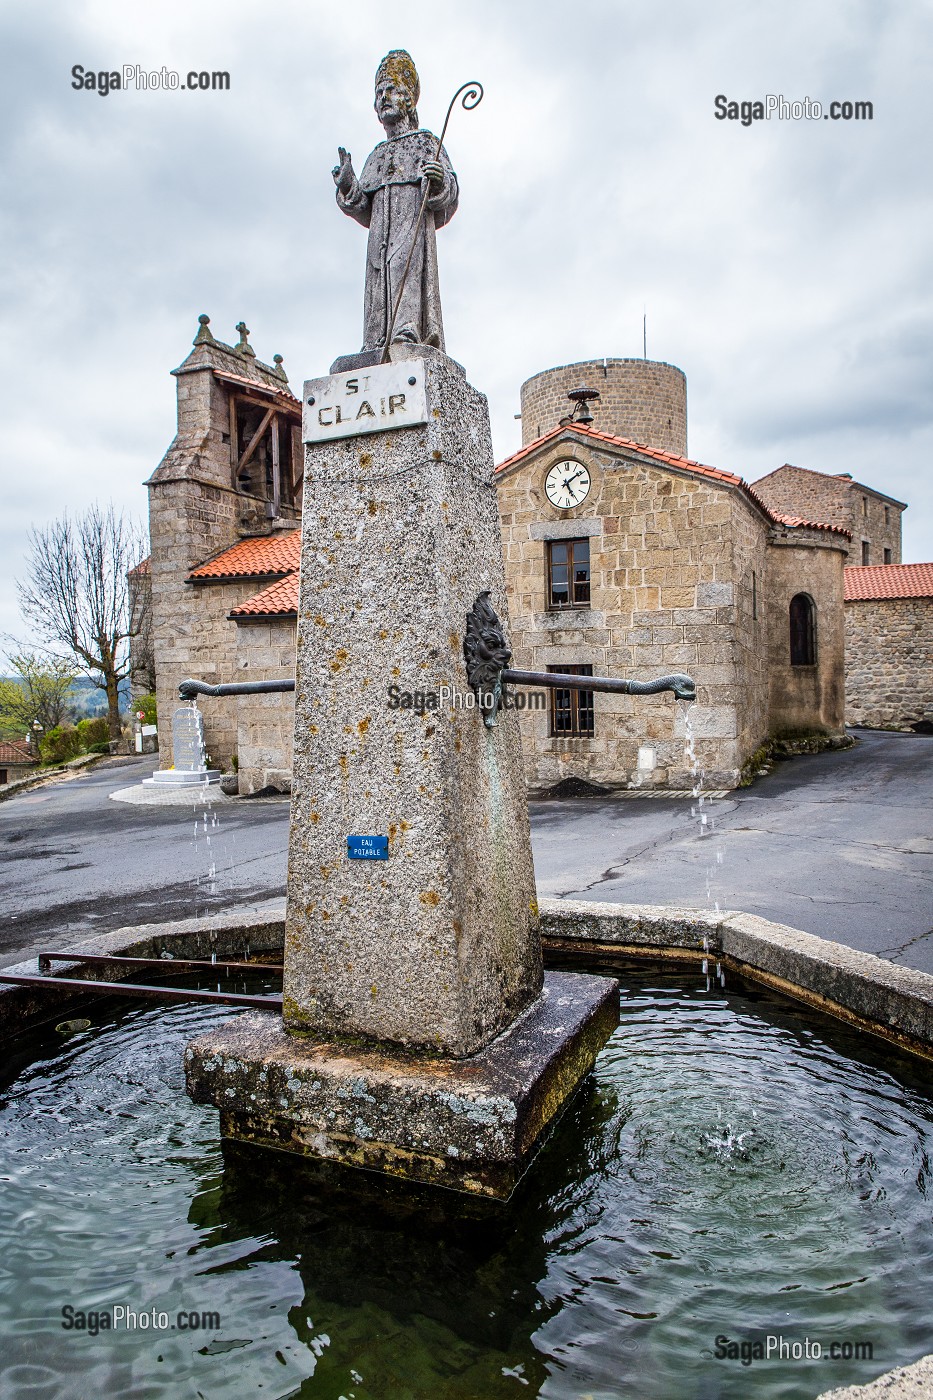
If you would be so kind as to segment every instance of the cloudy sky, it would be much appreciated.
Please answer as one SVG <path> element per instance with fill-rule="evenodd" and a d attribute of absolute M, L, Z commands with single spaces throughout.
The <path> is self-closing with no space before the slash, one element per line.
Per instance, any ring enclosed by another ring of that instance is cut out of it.
<path fill-rule="evenodd" d="M 294 388 L 360 344 L 365 232 L 336 211 L 330 171 L 341 143 L 361 162 L 382 134 L 371 108 L 373 70 L 387 48 L 408 47 L 421 70 L 421 122 L 438 130 L 450 95 L 463 80 L 480 78 L 487 94 L 479 109 L 454 114 L 446 143 L 462 185 L 460 212 L 438 238 L 448 349 L 490 398 L 497 457 L 519 445 L 519 384 L 538 369 L 579 359 L 642 354 L 642 311 L 647 310 L 648 356 L 678 364 L 688 376 L 690 455 L 754 479 L 786 461 L 832 473 L 845 471 L 907 502 L 904 560 L 933 560 L 933 331 L 933 161 L 933 11 L 928 0 L 786 0 L 768 5 L 740 0 L 420 0 L 356 0 L 338 7 L 313 0 L 164 0 L 145 6 L 118 0 L 44 0 L 41 5 L 6 4 L 0 17 L 3 197 L 3 513 L 0 519 L 0 632 L 24 634 L 14 595 L 28 528 L 97 499 L 145 515 L 147 478 L 174 435 L 174 383 L 168 372 L 186 356 L 202 310 L 224 340 L 243 317 L 260 358 L 282 353 Z M 715 96 L 873 102 L 873 121 L 716 121 Z M 228 92 L 74 91 L 72 65 L 90 69 L 229 70 Z"/>

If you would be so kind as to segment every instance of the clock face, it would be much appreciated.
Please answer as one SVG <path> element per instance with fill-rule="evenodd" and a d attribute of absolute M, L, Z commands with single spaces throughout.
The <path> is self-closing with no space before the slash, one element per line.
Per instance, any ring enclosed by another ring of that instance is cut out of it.
<path fill-rule="evenodd" d="M 564 460 L 554 465 L 547 474 L 545 481 L 545 489 L 548 500 L 556 507 L 563 509 L 579 506 L 588 494 L 591 482 L 588 470 L 579 462 L 572 460 Z"/>

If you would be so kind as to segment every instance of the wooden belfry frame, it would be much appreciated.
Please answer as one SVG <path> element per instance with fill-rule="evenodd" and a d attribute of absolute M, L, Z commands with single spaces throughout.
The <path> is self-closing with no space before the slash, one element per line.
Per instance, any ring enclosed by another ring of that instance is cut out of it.
<path fill-rule="evenodd" d="M 267 399 L 261 389 L 245 390 L 222 375 L 217 375 L 226 382 L 228 397 L 231 483 L 234 490 L 240 491 L 239 480 L 241 472 L 249 466 L 259 445 L 271 428 L 272 466 L 272 504 L 277 515 L 283 498 L 283 467 L 288 488 L 285 495 L 293 501 L 303 476 L 300 442 L 301 405 L 284 402 L 280 396 L 271 391 Z M 241 403 L 264 410 L 259 425 L 241 449 L 236 411 Z"/>

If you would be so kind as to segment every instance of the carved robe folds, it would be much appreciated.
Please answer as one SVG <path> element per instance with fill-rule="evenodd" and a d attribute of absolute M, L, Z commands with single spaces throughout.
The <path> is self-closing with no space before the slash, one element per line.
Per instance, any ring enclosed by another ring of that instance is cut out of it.
<path fill-rule="evenodd" d="M 361 175 L 347 197 L 337 191 L 338 207 L 369 230 L 364 309 L 364 352 L 383 346 L 408 255 L 425 186 L 421 171 L 425 162 L 435 158 L 436 138 L 427 130 L 418 130 L 380 143 L 368 157 Z M 446 172 L 443 184 L 432 188 L 412 257 L 408 276 L 392 339 L 426 344 L 445 349 L 436 252 L 435 229 L 444 225 L 456 211 L 459 194 L 457 180 L 443 147 L 437 157 Z"/>

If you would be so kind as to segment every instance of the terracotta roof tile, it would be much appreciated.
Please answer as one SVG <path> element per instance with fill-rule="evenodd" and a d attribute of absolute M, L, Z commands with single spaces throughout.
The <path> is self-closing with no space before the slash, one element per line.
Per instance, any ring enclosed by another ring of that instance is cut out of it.
<path fill-rule="evenodd" d="M 792 526 L 796 525 L 826 530 L 851 538 L 850 532 L 837 526 L 782 516 L 771 510 L 752 488 L 738 475 L 700 463 L 696 460 L 578 424 L 559 425 L 524 447 L 496 467 L 496 474 L 503 472 L 563 433 L 572 432 L 583 438 L 604 442 L 616 448 L 628 449 L 691 474 L 738 488 L 768 517 L 776 523 Z"/>
<path fill-rule="evenodd" d="M 287 616 L 297 616 L 298 605 L 299 574 L 294 572 L 273 583 L 232 610 L 229 616 L 233 619 L 256 617 Z"/>
<path fill-rule="evenodd" d="M 862 566 L 847 566 L 844 571 L 845 600 L 850 601 L 895 598 L 933 598 L 933 562 L 913 564 Z"/>
<path fill-rule="evenodd" d="M 212 581 L 241 578 L 258 578 L 286 574 L 298 569 L 300 562 L 300 530 L 297 529 L 273 535 L 247 538 L 192 570 L 188 577 L 189 581 Z"/>
<path fill-rule="evenodd" d="M 128 576 L 133 577 L 139 575 L 148 575 L 151 571 L 151 556 L 148 556 L 133 568 L 128 571 Z"/>
<path fill-rule="evenodd" d="M 0 763 L 5 765 L 16 764 L 33 763 L 37 761 L 26 746 L 25 742 L 21 743 L 14 741 L 2 741 L 0 745 Z"/>
<path fill-rule="evenodd" d="M 217 379 L 236 385 L 242 385 L 250 389 L 261 391 L 266 394 L 283 400 L 286 407 L 301 409 L 301 403 L 285 384 L 275 387 L 264 381 L 233 373 L 213 367 L 212 371 Z"/>
<path fill-rule="evenodd" d="M 533 442 L 526 445 L 496 468 L 497 473 L 507 469 L 549 441 L 568 431 L 576 433 L 583 437 L 605 442 L 615 447 L 627 448 L 697 474 L 715 478 L 734 485 L 744 485 L 741 478 L 731 473 L 702 464 L 686 457 L 650 447 L 645 444 L 577 424 L 558 426 Z"/>
<path fill-rule="evenodd" d="M 771 507 L 767 507 L 769 513 L 777 523 L 793 528 L 805 528 L 828 531 L 840 534 L 851 540 L 852 536 L 851 532 L 846 528 L 826 522 L 816 521 L 797 516 L 793 516 L 775 510 Z"/>

